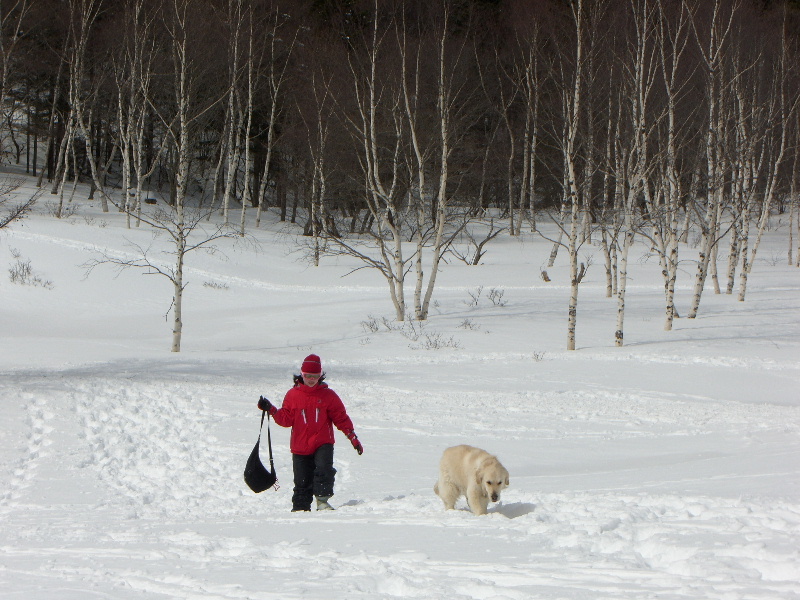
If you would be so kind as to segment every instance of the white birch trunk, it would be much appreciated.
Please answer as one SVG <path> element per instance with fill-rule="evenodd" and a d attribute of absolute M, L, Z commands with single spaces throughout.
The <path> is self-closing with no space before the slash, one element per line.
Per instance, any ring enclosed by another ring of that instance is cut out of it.
<path fill-rule="evenodd" d="M 724 89 L 721 82 L 722 70 L 722 53 L 725 47 L 725 42 L 731 32 L 731 23 L 737 6 L 732 7 L 728 22 L 725 23 L 720 12 L 722 8 L 722 0 L 715 0 L 709 30 L 708 46 L 704 49 L 699 42 L 698 47 L 704 60 L 707 74 L 706 84 L 707 116 L 706 149 L 706 172 L 708 191 L 702 228 L 702 245 L 699 256 L 694 288 L 687 318 L 696 318 L 711 263 L 715 258 L 719 232 L 719 226 L 723 208 L 724 160 L 723 140 L 725 131 L 725 125 L 722 114 Z M 697 32 L 697 24 L 693 24 Z"/>
<path fill-rule="evenodd" d="M 620 347 L 624 345 L 624 326 L 625 306 L 627 283 L 627 269 L 629 252 L 634 240 L 634 233 L 632 229 L 628 228 L 623 235 L 623 242 L 621 250 L 621 256 L 619 259 L 619 281 L 617 295 L 617 315 L 615 335 L 615 346 Z"/>
<path fill-rule="evenodd" d="M 279 100 L 291 54 L 295 45 L 296 37 L 292 39 L 284 61 L 280 69 L 276 63 L 277 57 L 276 41 L 279 37 L 281 11 L 277 8 L 273 14 L 273 21 L 270 32 L 270 45 L 268 85 L 271 103 L 270 107 L 267 130 L 267 138 L 265 164 L 261 178 L 261 182 L 258 194 L 258 206 L 255 224 L 256 228 L 260 227 L 263 210 L 266 199 L 266 192 L 269 182 L 270 168 L 275 141 L 275 128 L 278 112 Z"/>
<path fill-rule="evenodd" d="M 567 171 L 570 206 L 570 226 L 568 244 L 568 250 L 570 265 L 570 295 L 568 309 L 567 350 L 576 350 L 576 338 L 578 295 L 579 288 L 577 247 L 578 233 L 578 224 L 581 202 L 577 179 L 577 171 L 575 165 L 575 147 L 582 106 L 582 101 L 583 35 L 583 0 L 576 0 L 572 8 L 575 27 L 576 50 L 574 79 L 570 97 L 564 102 L 566 123 L 565 158 Z"/>
<path fill-rule="evenodd" d="M 786 147 L 790 116 L 787 109 L 787 102 L 785 89 L 786 69 L 786 40 L 784 39 L 781 56 L 777 70 L 777 86 L 776 93 L 777 115 L 771 120 L 776 123 L 776 128 L 779 132 L 778 147 L 772 160 L 771 168 L 769 172 L 756 235 L 749 258 L 748 259 L 746 248 L 743 252 L 743 264 L 740 277 L 739 301 L 745 301 L 748 278 L 762 238 L 769 221 L 771 209 L 779 182 L 779 172 L 781 168 Z"/>
<path fill-rule="evenodd" d="M 173 236 L 176 246 L 176 261 L 172 278 L 174 291 L 172 352 L 180 352 L 183 325 L 182 316 L 183 270 L 188 232 L 185 227 L 185 215 L 184 210 L 189 171 L 190 152 L 189 125 L 190 84 L 188 70 L 187 42 L 185 34 L 186 15 L 187 5 L 178 9 L 177 4 L 179 0 L 175 0 L 176 4 L 176 16 L 183 32 L 178 32 L 173 41 L 173 53 L 175 64 L 176 103 L 178 112 L 178 130 L 175 140 L 177 159 L 175 205 L 175 229 Z"/>
<path fill-rule="evenodd" d="M 378 32 L 377 9 L 372 24 L 371 47 L 369 53 L 369 70 L 365 75 L 351 62 L 351 68 L 360 122 L 353 123 L 362 144 L 365 183 L 368 209 L 376 223 L 377 230 L 373 235 L 380 256 L 379 260 L 354 252 L 360 258 L 379 270 L 386 279 L 397 320 L 404 321 L 406 304 L 404 289 L 405 268 L 404 243 L 401 229 L 404 217 L 397 202 L 397 193 L 399 181 L 399 158 L 401 147 L 401 118 L 394 118 L 395 149 L 390 168 L 391 176 L 387 177 L 382 166 L 378 139 L 379 99 L 376 89 L 379 85 L 377 63 L 380 42 Z M 400 102 L 399 96 L 392 96 L 390 100 L 394 108 L 398 107 Z M 391 179 L 387 183 L 384 178 Z"/>
<path fill-rule="evenodd" d="M 791 181 L 789 202 L 790 208 L 790 216 L 787 257 L 789 266 L 793 266 L 793 250 L 794 246 L 793 241 L 795 222 L 800 229 L 800 215 L 798 212 L 800 209 L 800 190 L 798 187 L 798 179 L 800 179 L 800 148 L 795 146 Z M 800 139 L 800 111 L 796 111 L 797 115 L 797 123 L 795 129 L 795 140 Z M 797 240 L 800 242 L 800 235 Z M 800 260 L 800 251 L 798 257 Z"/>
<path fill-rule="evenodd" d="M 53 94 L 50 110 L 50 115 L 48 125 L 47 141 L 46 148 L 50 146 L 53 141 L 55 125 L 55 119 L 57 112 L 56 108 L 58 105 L 61 78 L 63 71 L 63 67 L 66 62 L 68 43 L 69 45 L 69 37 L 65 36 L 65 43 L 61 58 L 59 61 L 58 71 L 53 86 Z M 42 168 L 38 177 L 36 185 L 38 189 L 42 187 L 43 180 L 46 169 Z"/>
<path fill-rule="evenodd" d="M 447 7 L 439 41 L 439 50 L 438 97 L 437 101 L 440 151 L 439 187 L 434 200 L 435 204 L 434 220 L 435 234 L 433 245 L 431 249 L 431 269 L 422 304 L 416 307 L 416 320 L 426 320 L 428 316 L 430 303 L 435 284 L 443 249 L 444 229 L 447 218 L 447 207 L 448 201 L 447 194 L 448 172 L 450 149 L 450 118 L 451 102 L 448 73 L 446 71 L 445 53 L 449 22 L 449 13 Z"/>
<path fill-rule="evenodd" d="M 229 221 L 230 203 L 231 194 L 238 171 L 238 165 L 240 157 L 242 114 L 237 103 L 234 99 L 236 92 L 231 90 L 230 95 L 231 97 L 229 105 L 230 117 L 229 124 L 230 128 L 227 143 L 228 153 L 226 161 L 225 183 L 222 200 L 222 208 L 223 222 L 227 225 Z"/>
<path fill-rule="evenodd" d="M 246 109 L 247 119 L 244 134 L 244 178 L 242 200 L 242 206 L 240 226 L 240 236 L 245 235 L 247 205 L 251 202 L 250 193 L 250 138 L 252 126 L 254 86 L 253 75 L 254 71 L 253 40 L 253 33 L 252 10 L 249 21 L 248 53 L 247 66 L 247 104 Z"/>
<path fill-rule="evenodd" d="M 182 248 L 179 242 L 178 255 L 173 282 L 173 291 L 174 297 L 173 312 L 174 316 L 173 323 L 171 352 L 180 352 L 181 347 L 183 322 L 182 319 L 182 296 L 184 288 L 183 283 L 183 262 L 185 251 L 185 247 Z"/>
<path fill-rule="evenodd" d="M 416 67 L 412 73 L 414 83 L 412 87 L 409 82 L 408 52 L 404 27 L 399 38 L 401 55 L 402 98 L 405 117 L 409 125 L 409 131 L 414 160 L 411 167 L 412 173 L 412 190 L 411 195 L 413 199 L 413 188 L 416 188 L 417 196 L 416 201 L 412 204 L 415 217 L 415 230 L 416 248 L 414 258 L 415 280 L 413 302 L 416 313 L 422 304 L 422 292 L 424 284 L 424 251 L 425 241 L 424 234 L 426 219 L 426 165 L 418 133 L 416 101 L 419 93 L 419 60 L 415 61 Z"/>
<path fill-rule="evenodd" d="M 627 71 L 632 74 L 630 79 L 632 146 L 629 153 L 630 164 L 626 166 L 627 180 L 627 194 L 624 205 L 622 244 L 617 295 L 617 324 L 615 332 L 615 344 L 618 348 L 624 344 L 624 323 L 627 282 L 627 271 L 629 252 L 635 238 L 634 213 L 636 209 L 636 200 L 640 193 L 643 197 L 645 205 L 652 218 L 658 211 L 651 193 L 647 175 L 649 171 L 647 105 L 653 72 L 651 43 L 654 33 L 652 26 L 652 8 L 646 0 L 634 4 L 635 41 L 632 45 L 632 63 Z M 663 252 L 664 244 L 656 228 L 654 239 Z"/>

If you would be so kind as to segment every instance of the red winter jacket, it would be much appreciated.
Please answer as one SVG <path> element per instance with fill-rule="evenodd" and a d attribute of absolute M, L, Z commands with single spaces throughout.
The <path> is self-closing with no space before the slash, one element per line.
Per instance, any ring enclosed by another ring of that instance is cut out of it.
<path fill-rule="evenodd" d="M 291 427 L 290 451 L 294 454 L 305 455 L 313 454 L 322 444 L 334 443 L 333 424 L 346 435 L 353 431 L 354 427 L 339 396 L 324 383 L 320 383 L 312 387 L 299 383 L 287 392 L 281 408 L 270 412 L 276 424 L 285 427 Z"/>

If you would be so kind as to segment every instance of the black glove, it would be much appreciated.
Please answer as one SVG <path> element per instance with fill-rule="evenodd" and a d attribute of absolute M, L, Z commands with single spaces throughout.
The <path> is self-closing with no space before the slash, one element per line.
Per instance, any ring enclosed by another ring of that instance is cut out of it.
<path fill-rule="evenodd" d="M 268 399 L 261 396 L 258 401 L 257 405 L 259 409 L 263 411 L 267 411 L 271 413 L 274 407 Z"/>
<path fill-rule="evenodd" d="M 363 455 L 363 447 L 357 437 L 354 431 L 351 431 L 347 434 L 346 434 L 352 445 L 359 455 Z"/>

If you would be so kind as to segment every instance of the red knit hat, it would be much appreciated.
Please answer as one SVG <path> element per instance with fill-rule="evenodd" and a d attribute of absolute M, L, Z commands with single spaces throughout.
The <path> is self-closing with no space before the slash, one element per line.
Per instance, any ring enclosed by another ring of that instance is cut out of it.
<path fill-rule="evenodd" d="M 322 372 L 321 360 L 319 356 L 314 354 L 309 354 L 304 360 L 301 367 L 301 373 L 314 374 L 321 374 Z"/>

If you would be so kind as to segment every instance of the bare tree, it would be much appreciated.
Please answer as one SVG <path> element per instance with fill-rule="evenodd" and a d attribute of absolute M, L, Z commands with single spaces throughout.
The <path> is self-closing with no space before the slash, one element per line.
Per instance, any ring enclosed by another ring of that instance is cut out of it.
<path fill-rule="evenodd" d="M 180 352 L 183 328 L 183 294 L 188 284 L 183 276 L 187 256 L 191 253 L 200 250 L 213 254 L 219 250 L 213 243 L 222 238 L 233 238 L 236 234 L 226 224 L 220 224 L 209 227 L 203 224 L 206 213 L 198 209 L 174 210 L 170 207 L 157 208 L 141 216 L 143 222 L 154 229 L 154 240 L 161 234 L 165 235 L 169 242 L 164 249 L 154 249 L 152 243 L 148 248 L 134 242 L 128 242 L 136 255 L 132 258 L 105 253 L 99 258 L 88 261 L 83 265 L 89 274 L 99 265 L 112 265 L 120 269 L 135 268 L 144 270 L 148 274 L 154 274 L 167 278 L 173 286 L 173 296 L 169 308 L 173 311 L 172 352 Z"/>
<path fill-rule="evenodd" d="M 152 97 L 148 98 L 150 106 L 168 133 L 175 151 L 175 190 L 173 202 L 165 208 L 157 207 L 152 213 L 141 216 L 142 221 L 168 236 L 171 244 L 167 253 L 173 257 L 171 264 L 153 259 L 149 249 L 137 246 L 140 256 L 131 260 L 108 256 L 86 263 L 89 270 L 100 264 L 114 264 L 122 268 L 129 267 L 141 268 L 168 278 L 174 287 L 171 308 L 174 314 L 171 351 L 180 352 L 183 326 L 183 293 L 185 289 L 184 266 L 188 254 L 199 249 L 214 251 L 213 241 L 232 235 L 223 224 L 207 230 L 199 225 L 206 214 L 191 205 L 188 191 L 191 157 L 197 133 L 198 120 L 223 98 L 210 95 L 200 96 L 203 70 L 200 63 L 201 36 L 192 27 L 203 27 L 203 14 L 196 0 L 171 0 L 166 7 L 164 23 L 170 44 L 172 75 L 171 81 L 174 100 L 173 105 L 157 105 Z"/>
<path fill-rule="evenodd" d="M 617 324 L 615 332 L 615 346 L 622 346 L 624 338 L 624 321 L 627 284 L 627 271 L 629 252 L 639 225 L 637 211 L 638 199 L 642 198 L 650 213 L 654 212 L 653 192 L 649 180 L 652 169 L 648 147 L 652 129 L 649 103 L 657 76 L 657 69 L 655 57 L 656 13 L 654 0 L 630 0 L 632 12 L 631 22 L 633 31 L 629 43 L 628 64 L 624 65 L 623 72 L 628 74 L 623 92 L 628 99 L 630 131 L 628 137 L 628 146 L 623 153 L 627 158 L 625 169 L 625 199 L 621 208 L 623 212 L 622 241 L 617 299 Z"/>
<path fill-rule="evenodd" d="M 88 65 L 94 76 L 89 78 L 87 68 L 87 53 L 91 38 L 92 30 L 101 12 L 103 0 L 69 0 L 72 15 L 71 30 L 72 46 L 70 56 L 70 95 L 72 135 L 80 135 L 80 139 L 83 143 L 94 186 L 100 193 L 103 212 L 108 212 L 110 199 L 103 184 L 104 173 L 110 164 L 103 167 L 97 163 L 93 149 L 93 125 L 98 91 L 104 76 L 104 65 L 94 64 Z M 70 135 L 70 151 L 74 151 Z"/>
<path fill-rule="evenodd" d="M 515 70 L 517 78 L 520 82 L 524 109 L 524 126 L 521 136 L 523 157 L 519 204 L 521 211 L 527 207 L 532 231 L 536 230 L 536 212 L 537 154 L 539 142 L 539 132 L 541 127 L 539 120 L 543 79 L 539 56 L 539 47 L 541 36 L 540 26 L 531 12 L 526 12 L 519 29 L 515 32 L 516 52 Z M 517 224 L 517 235 L 521 233 L 522 217 Z"/>
<path fill-rule="evenodd" d="M 288 32 L 288 42 L 282 41 L 282 35 L 288 27 L 286 18 L 280 6 L 275 5 L 265 20 L 266 33 L 268 40 L 268 48 L 266 52 L 267 67 L 265 77 L 269 104 L 268 110 L 264 166 L 257 197 L 258 201 L 258 206 L 256 218 L 256 227 L 260 226 L 261 217 L 266 201 L 266 193 L 270 180 L 270 172 L 276 141 L 276 125 L 279 114 L 279 109 L 283 101 L 285 83 L 289 76 L 289 70 L 290 60 L 297 40 L 298 28 L 293 26 L 293 31 Z M 261 72 L 260 68 L 257 75 Z"/>
<path fill-rule="evenodd" d="M 705 148 L 707 193 L 704 203 L 694 200 L 694 206 L 701 218 L 702 238 L 693 295 L 687 318 L 696 318 L 704 286 L 720 237 L 721 218 L 724 207 L 725 128 L 723 107 L 726 103 L 727 88 L 723 79 L 724 63 L 730 42 L 733 23 L 741 5 L 741 0 L 726 2 L 722 0 L 712 0 L 710 15 L 696 11 L 691 13 L 691 22 L 705 75 L 706 117 Z"/>
<path fill-rule="evenodd" d="M 787 138 L 791 123 L 791 116 L 797 106 L 799 96 L 795 96 L 794 107 L 787 95 L 786 83 L 789 69 L 788 42 L 783 34 L 771 79 L 771 99 L 767 119 L 767 146 L 765 150 L 767 157 L 763 197 L 758 218 L 756 237 L 752 245 L 752 250 L 748 248 L 749 238 L 748 234 L 751 203 L 746 203 L 744 208 L 745 214 L 742 235 L 742 263 L 738 298 L 739 302 L 745 300 L 748 279 L 761 241 L 770 217 L 780 180 L 780 173 L 787 145 Z"/>
<path fill-rule="evenodd" d="M 580 209 L 582 205 L 580 185 L 578 178 L 578 136 L 583 106 L 583 70 L 586 66 L 585 61 L 585 17 L 583 0 L 574 0 L 570 6 L 571 25 L 574 29 L 574 56 L 571 61 L 573 71 L 566 73 L 562 81 L 561 96 L 563 111 L 563 127 L 562 150 L 565 169 L 566 222 L 563 230 L 567 235 L 566 247 L 568 252 L 570 271 L 570 292 L 567 325 L 567 350 L 576 350 L 577 311 L 579 286 L 584 273 L 578 267 Z"/>
<path fill-rule="evenodd" d="M 527 191 L 527 154 L 529 150 L 530 122 L 528 126 L 527 136 L 522 142 L 526 147 L 523 160 L 523 180 L 519 181 L 517 170 L 517 149 L 518 145 L 517 133 L 520 127 L 515 118 L 517 110 L 518 97 L 521 93 L 523 82 L 506 62 L 505 57 L 501 57 L 498 43 L 490 63 L 485 69 L 481 68 L 481 59 L 478 48 L 475 49 L 481 84 L 485 94 L 504 127 L 507 141 L 506 160 L 506 209 L 510 223 L 509 230 L 512 236 L 519 235 L 519 228 L 523 219 L 522 214 L 526 208 L 520 197 L 524 198 Z M 521 211 L 518 218 L 516 210 Z M 519 190 L 514 188 L 519 185 Z M 527 115 L 528 121 L 531 115 Z"/>
<path fill-rule="evenodd" d="M 13 110 L 13 105 L 9 106 L 6 103 L 14 76 L 13 72 L 19 63 L 17 59 L 19 41 L 31 6 L 31 0 L 13 0 L 9 2 L 0 4 L 0 97 L 2 109 L 0 113 L 0 122 L 10 123 L 10 117 Z M 13 129 L 9 126 L 9 133 L 13 134 Z M 0 152 L 5 150 L 1 147 Z"/>
<path fill-rule="evenodd" d="M 243 81 L 246 77 L 243 71 L 242 29 L 245 25 L 243 0 L 227 0 L 227 23 L 229 31 L 228 52 L 228 62 L 229 76 L 227 96 L 228 97 L 225 128 L 226 134 L 223 146 L 226 150 L 224 191 L 222 197 L 222 214 L 226 224 L 229 220 L 230 204 L 231 196 L 235 191 L 243 150 L 249 140 L 244 130 L 245 115 Z M 247 83 L 253 82 L 251 77 Z M 243 169 L 248 169 L 246 163 Z"/>
<path fill-rule="evenodd" d="M 158 158 L 166 146 L 159 144 L 158 155 L 148 162 L 146 133 L 151 114 L 150 104 L 156 46 L 154 24 L 159 14 L 153 10 L 148 11 L 147 0 L 127 0 L 124 10 L 123 29 L 123 42 L 114 64 L 114 75 L 117 92 L 117 142 L 122 160 L 122 188 L 125 195 L 120 207 L 126 214 L 126 227 L 131 228 L 131 219 L 135 216 L 137 228 L 141 223 L 143 189 L 158 164 Z"/>
<path fill-rule="evenodd" d="M 379 77 L 379 63 L 389 31 L 388 27 L 380 28 L 379 3 L 374 4 L 373 17 L 365 51 L 366 55 L 365 64 L 361 66 L 351 59 L 350 64 L 357 107 L 357 120 L 351 121 L 362 151 L 361 163 L 363 167 L 368 209 L 377 226 L 372 238 L 377 246 L 379 258 L 372 258 L 361 252 L 361 258 L 378 269 L 387 281 L 397 321 L 405 320 L 406 304 L 404 286 L 407 269 L 403 246 L 407 214 L 402 202 L 401 177 L 401 150 L 403 142 L 403 122 L 400 116 L 400 88 L 392 82 Z M 384 123 L 389 125 L 387 137 L 391 142 L 381 139 L 380 128 Z M 388 145 L 389 152 L 385 152 L 383 143 Z"/>
<path fill-rule="evenodd" d="M 473 94 L 463 71 L 468 54 L 467 47 L 471 40 L 463 33 L 458 36 L 451 33 L 451 6 L 449 0 L 442 0 L 433 32 L 437 50 L 436 89 L 436 133 L 438 149 L 437 171 L 438 185 L 431 198 L 432 238 L 429 249 L 430 259 L 429 275 L 423 291 L 422 261 L 415 262 L 417 270 L 417 282 L 415 290 L 415 316 L 418 321 L 428 319 L 431 301 L 442 258 L 453 239 L 453 233 L 448 230 L 453 223 L 451 207 L 452 195 L 450 177 L 450 168 L 457 141 L 470 118 L 468 108 L 472 104 Z M 462 26 L 467 33 L 474 25 L 470 20 Z M 420 190 L 421 199 L 425 190 Z"/>
<path fill-rule="evenodd" d="M 23 183 L 23 179 L 13 178 L 4 178 L 0 180 L 0 210 L 0 229 L 4 229 L 14 223 L 22 220 L 29 214 L 41 193 L 37 191 L 34 195 L 20 202 L 18 201 L 12 204 L 11 198 L 12 194 L 17 197 L 17 192 Z"/>
<path fill-rule="evenodd" d="M 322 250 L 321 245 L 324 241 L 324 229 L 326 220 L 325 205 L 329 169 L 327 160 L 329 151 L 328 144 L 334 105 L 330 89 L 331 82 L 328 76 L 320 71 L 315 71 L 311 77 L 310 88 L 313 98 L 310 114 L 305 120 L 307 132 L 307 140 L 312 169 L 309 205 L 309 220 L 313 245 L 313 260 L 315 266 L 319 266 Z"/>
<path fill-rule="evenodd" d="M 675 288 L 677 279 L 679 260 L 680 214 L 683 192 L 679 162 L 679 145 L 682 129 L 678 124 L 678 107 L 687 87 L 686 78 L 681 76 L 688 46 L 688 15 L 684 4 L 680 5 L 675 14 L 668 13 L 664 0 L 658 0 L 657 46 L 665 100 L 665 130 L 662 135 L 663 151 L 659 153 L 662 163 L 660 174 L 661 181 L 659 195 L 661 202 L 652 215 L 663 234 L 657 239 L 665 291 L 665 312 L 664 331 L 671 331 L 676 314 L 675 301 Z"/>
<path fill-rule="evenodd" d="M 794 136 L 794 156 L 790 188 L 790 215 L 788 245 L 788 250 L 787 254 L 789 267 L 793 264 L 793 237 L 797 226 L 798 240 L 798 246 L 795 254 L 796 260 L 793 265 L 800 267 L 800 110 L 795 110 L 795 122 L 793 130 Z"/>

